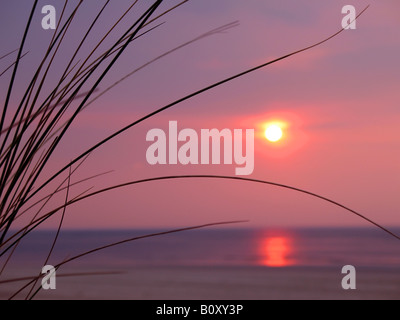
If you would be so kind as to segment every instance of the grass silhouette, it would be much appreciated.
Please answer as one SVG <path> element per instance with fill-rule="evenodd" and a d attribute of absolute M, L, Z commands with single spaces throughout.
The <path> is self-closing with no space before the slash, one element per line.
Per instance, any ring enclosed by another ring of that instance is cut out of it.
<path fill-rule="evenodd" d="M 60 147 L 66 134 L 81 113 L 104 94 L 142 69 L 188 45 L 237 26 L 239 22 L 233 22 L 211 30 L 164 53 L 132 71 L 94 97 L 101 84 L 128 47 L 136 45 L 136 40 L 147 35 L 164 24 L 159 19 L 189 1 L 183 1 L 156 15 L 164 1 L 158 0 L 146 7 L 136 20 L 130 22 L 130 26 L 125 29 L 116 37 L 111 37 L 112 32 L 116 31 L 123 21 L 128 21 L 128 15 L 138 2 L 138 0 L 132 2 L 123 14 L 116 18 L 114 23 L 86 55 L 80 58 L 80 53 L 100 22 L 105 10 L 110 4 L 110 0 L 106 1 L 96 14 L 75 49 L 64 70 L 56 75 L 59 80 L 54 82 L 50 92 L 45 92 L 44 88 L 50 75 L 54 78 L 52 67 L 73 24 L 82 5 L 82 0 L 68 13 L 66 0 L 52 38 L 44 55 L 14 109 L 10 105 L 23 58 L 31 53 L 24 50 L 39 1 L 35 0 L 32 7 L 19 48 L 1 56 L 0 61 L 16 55 L 13 61 L 1 72 L 0 77 L 5 77 L 12 68 L 0 120 L 0 253 L 1 263 L 0 276 L 11 259 L 16 249 L 29 233 L 39 228 L 46 220 L 56 215 L 60 215 L 60 221 L 48 254 L 44 261 L 44 265 L 48 262 L 55 248 L 63 223 L 67 208 L 72 205 L 109 191 L 142 183 L 181 179 L 218 179 L 256 183 L 290 189 L 319 199 L 340 207 L 378 227 L 399 240 L 397 235 L 361 214 L 339 203 L 315 193 L 294 187 L 261 180 L 226 176 L 197 175 L 158 177 L 128 182 L 91 192 L 92 187 L 70 199 L 70 189 L 77 185 L 109 173 L 101 173 L 72 183 L 71 178 L 94 151 L 128 130 L 160 113 L 194 97 L 273 64 L 317 47 L 342 33 L 343 28 L 323 40 L 239 73 L 200 89 L 153 111 L 120 129 L 94 145 L 43 181 L 43 177 L 48 176 L 47 166 L 56 149 Z M 129 239 L 90 250 L 58 263 L 56 268 L 87 255 L 124 243 L 167 234 L 227 224 L 240 223 L 245 221 L 226 221 L 186 227 Z M 26 289 L 26 299 L 33 299 L 41 287 L 36 285 L 41 275 L 30 277 L 9 279 L 0 283 L 29 281 L 10 298 L 15 297 Z M 46 208 L 54 197 L 65 190 L 65 202 L 51 209 Z M 20 218 L 29 218 L 27 223 L 15 232 L 9 232 Z M 58 186 L 48 190 L 53 182 Z M 364 13 L 368 6 L 357 17 Z M 102 46 L 108 46 L 101 51 Z M 40 194 L 47 191 L 47 195 Z"/>

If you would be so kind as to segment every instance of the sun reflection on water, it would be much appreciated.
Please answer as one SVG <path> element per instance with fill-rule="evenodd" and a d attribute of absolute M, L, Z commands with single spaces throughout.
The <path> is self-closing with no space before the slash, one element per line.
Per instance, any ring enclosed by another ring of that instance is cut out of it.
<path fill-rule="evenodd" d="M 261 241 L 260 251 L 261 259 L 260 263 L 264 266 L 273 267 L 284 267 L 289 266 L 294 264 L 294 261 L 290 257 L 293 251 L 292 239 L 288 236 L 278 235 L 280 236 L 270 236 L 264 237 Z"/>

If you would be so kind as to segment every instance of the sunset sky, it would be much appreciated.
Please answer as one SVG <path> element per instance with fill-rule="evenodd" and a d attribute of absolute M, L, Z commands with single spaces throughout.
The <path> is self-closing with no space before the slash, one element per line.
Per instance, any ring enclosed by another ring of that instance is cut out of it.
<path fill-rule="evenodd" d="M 191 0 L 159 20 L 166 23 L 131 44 L 99 87 L 103 90 L 148 61 L 208 31 L 234 21 L 240 21 L 239 25 L 225 32 L 204 38 L 161 59 L 133 75 L 98 100 L 82 113 L 55 154 L 46 172 L 49 176 L 91 146 L 122 127 L 155 110 L 199 89 L 255 66 L 323 40 L 341 28 L 343 5 L 353 4 L 358 13 L 370 3 L 370 8 L 357 20 L 357 30 L 347 30 L 325 44 L 242 77 L 184 102 L 143 122 L 93 153 L 71 179 L 77 181 L 98 173 L 115 170 L 109 174 L 76 187 L 72 192 L 75 196 L 93 186 L 97 189 L 128 181 L 168 175 L 215 174 L 234 176 L 236 165 L 149 165 L 146 160 L 146 149 L 152 144 L 146 141 L 146 134 L 151 129 L 160 128 L 167 132 L 169 121 L 177 121 L 179 129 L 255 129 L 255 169 L 248 178 L 265 180 L 304 189 L 322 195 L 345 205 L 388 227 L 400 226 L 400 121 L 399 58 L 400 3 L 396 0 L 369 1 L 315 0 L 244 1 L 234 0 Z M 68 228 L 150 228 L 184 226 L 231 220 L 251 220 L 243 227 L 355 226 L 369 226 L 366 222 L 337 207 L 306 195 L 275 187 L 238 181 L 221 181 L 201 179 L 153 182 L 124 188 L 98 196 L 68 208 L 64 226 Z M 3 0 L 0 22 L 1 55 L 17 48 L 31 7 L 18 1 Z M 52 35 L 52 31 L 41 29 L 42 13 L 38 9 L 26 49 L 30 53 L 22 60 L 13 102 L 31 76 Z M 80 43 L 81 34 L 103 1 L 86 1 L 52 71 L 57 76 L 71 53 L 72 44 Z M 112 0 L 102 19 L 100 29 L 109 27 L 131 2 Z M 277 122 L 282 124 L 283 138 L 274 143 L 265 138 L 266 123 Z M 46 4 L 53 4 L 60 13 L 62 8 L 60 0 L 39 1 L 39 8 Z M 10 71 L 0 80 L 1 96 L 5 94 L 5 84 L 11 75 Z M 139 16 L 148 2 L 140 1 L 133 16 Z M 59 218 L 53 218 L 45 227 L 57 226 Z M 164 9 L 179 1 L 170 1 L 163 5 Z M 88 42 L 92 44 L 99 40 L 93 35 Z M 13 61 L 1 61 L 1 69 Z"/>

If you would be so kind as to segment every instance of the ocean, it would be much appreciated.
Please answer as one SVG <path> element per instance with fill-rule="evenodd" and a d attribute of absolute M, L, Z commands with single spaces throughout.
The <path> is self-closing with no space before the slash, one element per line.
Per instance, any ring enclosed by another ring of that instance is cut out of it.
<path fill-rule="evenodd" d="M 395 299 L 400 298 L 400 241 L 378 229 L 364 228 L 319 228 L 285 229 L 217 229 L 211 228 L 177 233 L 143 239 L 113 247 L 87 256 L 63 266 L 57 271 L 58 285 L 54 293 L 43 292 L 38 296 L 44 299 L 68 299 L 72 298 L 91 299 L 238 299 L 303 299 L 322 298 L 333 299 L 352 298 Z M 126 239 L 166 230 L 128 230 L 74 231 L 68 230 L 61 232 L 53 254 L 48 263 L 53 265 L 92 249 Z M 31 234 L 18 248 L 0 280 L 37 275 L 43 266 L 55 231 L 40 231 Z M 348 265 L 354 266 L 357 271 L 358 288 L 350 295 L 341 287 L 342 268 Z M 0 284 L 0 297 L 4 297 L 22 283 Z M 74 272 L 87 274 L 74 277 Z M 392 229 L 395 233 L 400 234 L 400 229 Z"/>

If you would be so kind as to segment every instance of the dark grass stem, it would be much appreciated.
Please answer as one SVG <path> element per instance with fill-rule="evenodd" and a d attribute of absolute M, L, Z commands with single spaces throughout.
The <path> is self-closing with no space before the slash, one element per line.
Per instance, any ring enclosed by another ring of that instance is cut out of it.
<path fill-rule="evenodd" d="M 19 64 L 23 49 L 27 36 L 33 17 L 35 10 L 37 6 L 38 0 L 35 0 L 29 17 L 21 43 L 20 47 L 18 50 L 18 54 L 12 75 L 8 89 L 6 99 L 4 104 L 4 108 L 2 114 L 0 122 L 0 131 L 1 133 L 3 127 L 7 111 L 8 105 L 10 100 L 11 94 L 13 87 Z M 0 149 L 0 154 L 2 153 L 2 149 Z"/>
<path fill-rule="evenodd" d="M 183 175 L 179 176 L 173 176 L 157 177 L 133 181 L 99 190 L 76 199 L 72 200 L 66 204 L 61 206 L 38 219 L 32 222 L 30 229 L 23 235 L 19 237 L 5 249 L 0 253 L 0 257 L 3 255 L 15 245 L 21 239 L 63 208 L 87 199 L 110 191 L 144 183 L 173 180 L 192 179 L 212 179 L 238 181 L 255 183 L 277 187 L 294 191 L 300 193 L 305 194 L 332 204 L 337 207 L 341 208 L 377 227 L 388 234 L 397 239 L 400 240 L 400 236 L 392 232 L 371 219 L 360 213 L 340 203 L 322 195 L 299 188 L 283 184 L 263 180 L 240 177 L 223 176 L 215 175 Z M 6 245 L 10 240 L 6 241 L 0 245 L 0 249 Z M 17 234 L 13 235 L 17 237 Z"/>
<path fill-rule="evenodd" d="M 127 41 L 111 62 L 102 73 L 90 90 L 88 95 L 83 100 L 83 101 L 74 113 L 66 126 L 55 140 L 54 144 L 49 150 L 48 154 L 44 160 L 42 165 L 30 183 L 27 189 L 28 191 L 23 195 L 21 203 L 17 209 L 10 213 L 9 218 L 0 238 L 0 243 L 2 243 L 12 223 L 13 219 L 16 215 L 18 211 L 24 204 L 26 197 L 32 188 L 50 157 L 66 132 L 81 110 L 84 105 L 90 97 L 91 95 L 127 47 L 130 41 Z M 121 38 L 122 39 L 134 29 L 136 29 L 128 40 L 132 40 L 143 25 L 149 18 L 163 1 L 164 0 L 158 0 L 135 22 Z M 95 68 L 79 86 L 74 92 L 73 97 L 77 94 L 85 82 L 88 80 L 95 70 Z M 40 145 L 41 140 L 40 138 L 27 159 L 28 160 L 34 156 L 35 152 Z M 49 124 L 42 137 L 46 136 L 54 124 L 54 119 L 53 122 Z M 11 188 L 10 187 L 5 197 L 5 201 L 7 199 Z M 108 50 L 110 52 L 115 48 L 116 44 Z M 101 64 L 104 59 L 103 59 L 98 63 Z M 76 164 L 75 160 L 71 165 Z M 4 199 L 2 204 L 4 205 Z"/>

